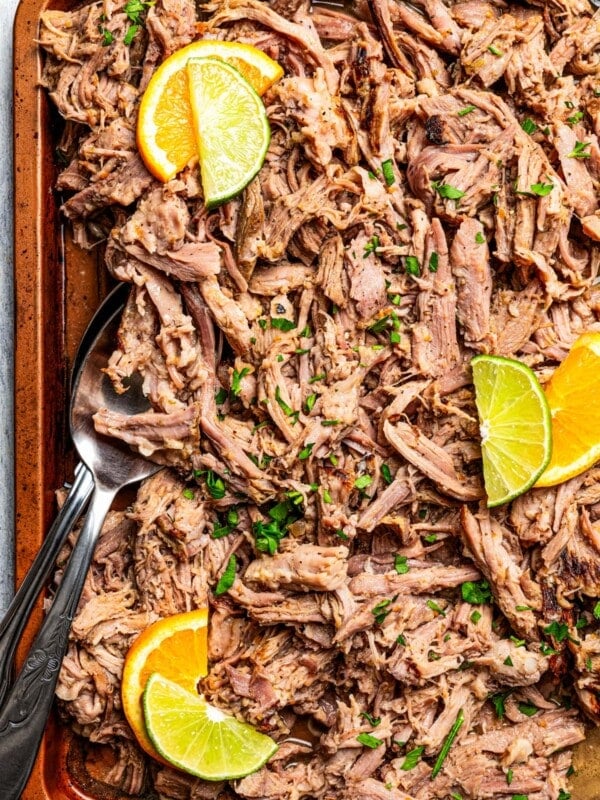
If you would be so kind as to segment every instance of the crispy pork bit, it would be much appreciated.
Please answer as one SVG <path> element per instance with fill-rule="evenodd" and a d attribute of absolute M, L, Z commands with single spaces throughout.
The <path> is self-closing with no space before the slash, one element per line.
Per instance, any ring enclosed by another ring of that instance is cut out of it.
<path fill-rule="evenodd" d="M 111 275 L 133 286 L 107 373 L 120 392 L 140 377 L 152 409 L 129 419 L 99 411 L 96 426 L 167 466 L 142 485 L 130 510 L 109 515 L 90 571 L 57 689 L 62 712 L 90 742 L 113 747 L 116 765 L 105 778 L 122 794 L 171 800 L 253 798 L 272 800 L 481 800 L 495 798 L 565 799 L 571 747 L 583 738 L 582 714 L 600 722 L 600 604 L 600 470 L 593 469 L 560 487 L 531 491 L 507 508 L 487 511 L 482 504 L 480 438 L 468 365 L 473 354 L 490 352 L 525 360 L 547 377 L 582 331 L 600 329 L 600 274 L 598 26 L 600 15 L 587 0 L 367 0 L 352 3 L 353 14 L 301 0 L 161 0 L 142 4 L 140 29 L 132 31 L 126 0 L 106 0 L 41 13 L 39 40 L 46 55 L 42 80 L 65 123 L 57 184 L 77 242 L 102 252 Z M 264 95 L 273 135 L 264 166 L 240 197 L 208 213 L 195 164 L 162 186 L 147 172 L 135 149 L 136 114 L 141 93 L 162 60 L 200 35 L 259 46 L 283 65 L 286 76 Z M 122 661 L 133 638 L 155 619 L 210 604 L 209 672 L 199 688 L 210 701 L 278 738 L 281 749 L 264 769 L 230 785 L 212 785 L 150 762 L 135 745 L 118 703 Z M 238 567 L 235 582 L 218 596 L 213 590 L 234 553 Z M 58 581 L 70 548 L 59 559 Z"/>

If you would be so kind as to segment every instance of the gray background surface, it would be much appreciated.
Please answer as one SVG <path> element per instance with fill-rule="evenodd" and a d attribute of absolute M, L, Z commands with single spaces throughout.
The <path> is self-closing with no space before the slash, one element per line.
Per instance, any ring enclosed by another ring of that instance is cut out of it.
<path fill-rule="evenodd" d="M 12 206 L 13 194 L 12 153 L 12 42 L 13 20 L 19 0 L 0 0 L 0 610 L 7 606 L 13 591 L 14 572 L 13 565 L 13 491 L 14 487 L 13 466 L 13 354 L 12 350 L 14 317 L 13 308 Z"/>

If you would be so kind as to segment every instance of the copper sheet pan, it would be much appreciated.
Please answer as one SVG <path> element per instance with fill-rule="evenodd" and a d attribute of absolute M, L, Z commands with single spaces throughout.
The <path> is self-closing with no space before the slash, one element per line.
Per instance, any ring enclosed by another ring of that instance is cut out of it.
<path fill-rule="evenodd" d="M 106 274 L 95 253 L 85 253 L 74 245 L 57 211 L 61 200 L 52 191 L 57 171 L 53 156 L 61 124 L 39 84 L 41 59 L 35 42 L 40 12 L 46 9 L 66 10 L 79 4 L 76 0 L 21 0 L 16 16 L 14 34 L 15 276 L 16 307 L 15 370 L 16 463 L 15 467 L 16 517 L 16 576 L 19 583 L 33 559 L 55 510 L 54 490 L 71 478 L 74 461 L 70 447 L 66 419 L 67 385 L 71 361 L 82 332 L 106 290 Z M 127 796 L 108 788 L 101 779 L 110 767 L 110 753 L 100 753 L 91 761 L 77 739 L 52 718 L 32 776 L 22 800 L 124 800 Z M 576 751 L 572 800 L 600 800 L 600 731 L 595 731 Z M 20 661 L 28 648 L 42 613 L 41 602 L 19 650 Z"/>

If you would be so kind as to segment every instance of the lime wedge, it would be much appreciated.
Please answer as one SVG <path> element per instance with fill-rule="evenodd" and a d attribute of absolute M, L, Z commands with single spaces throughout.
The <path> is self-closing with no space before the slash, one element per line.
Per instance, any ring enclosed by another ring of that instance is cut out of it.
<path fill-rule="evenodd" d="M 533 371 L 521 362 L 499 356 L 481 355 L 472 359 L 472 365 L 476 404 L 479 415 L 484 479 L 488 500 L 488 507 L 494 507 L 510 501 L 529 489 L 542 473 L 550 460 L 552 443 L 552 427 L 550 411 L 545 395 Z"/>
<path fill-rule="evenodd" d="M 157 752 L 167 761 L 182 770 L 205 780 L 216 781 L 237 779 L 258 770 L 278 750 L 278 745 L 269 737 L 209 704 L 200 696 L 185 689 L 157 673 L 153 673 L 148 680 L 143 694 L 143 707 L 147 732 Z"/>
<path fill-rule="evenodd" d="M 237 195 L 256 175 L 263 163 L 270 141 L 270 128 L 264 104 L 257 93 L 241 74 L 232 66 L 215 58 L 209 57 L 188 60 L 187 70 L 193 121 L 198 147 L 203 190 L 207 207 L 212 208 Z"/>

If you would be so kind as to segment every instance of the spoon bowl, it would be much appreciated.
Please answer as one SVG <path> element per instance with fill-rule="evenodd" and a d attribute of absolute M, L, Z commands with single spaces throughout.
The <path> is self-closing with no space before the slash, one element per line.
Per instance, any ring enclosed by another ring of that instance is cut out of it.
<path fill-rule="evenodd" d="M 125 444 L 115 439 L 96 433 L 92 416 L 102 408 L 125 415 L 134 415 L 151 409 L 150 403 L 143 394 L 141 377 L 137 374 L 131 379 L 124 381 L 127 391 L 120 393 L 116 392 L 108 375 L 103 371 L 115 347 L 122 309 L 120 305 L 108 313 L 106 321 L 95 338 L 75 378 L 70 409 L 70 427 L 72 439 L 80 457 L 93 475 L 95 486 L 117 491 L 127 485 L 149 476 L 158 470 L 159 466 L 138 455 Z"/>

